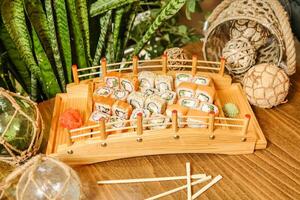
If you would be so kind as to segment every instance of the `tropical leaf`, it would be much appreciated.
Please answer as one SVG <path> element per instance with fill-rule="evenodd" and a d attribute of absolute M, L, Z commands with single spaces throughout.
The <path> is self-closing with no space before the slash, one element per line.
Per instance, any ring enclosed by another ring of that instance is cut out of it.
<path fill-rule="evenodd" d="M 68 79 L 68 83 L 72 81 L 72 74 L 71 70 L 72 60 L 71 47 L 69 30 L 68 19 L 65 2 L 64 0 L 54 0 L 53 2 L 54 10 L 56 18 L 57 36 L 58 43 L 61 48 L 62 59 L 63 65 L 66 69 Z"/>
<path fill-rule="evenodd" d="M 115 9 L 123 6 L 127 4 L 130 4 L 134 2 L 136 2 L 139 0 L 99 0 L 91 4 L 90 11 L 90 16 L 93 17 L 107 12 L 107 11 Z"/>
<path fill-rule="evenodd" d="M 117 9 L 115 13 L 114 21 L 113 26 L 113 42 L 114 58 L 117 62 L 118 58 L 117 57 L 119 52 L 121 51 L 120 46 L 120 42 L 122 38 L 120 31 L 121 31 L 122 19 L 123 15 L 125 11 L 125 9 L 126 8 L 122 7 L 118 9 Z"/>
<path fill-rule="evenodd" d="M 32 33 L 33 47 L 36 59 L 39 66 L 41 70 L 41 74 L 43 77 L 44 83 L 47 90 L 46 96 L 49 98 L 53 97 L 57 93 L 61 92 L 60 88 L 55 75 L 53 72 L 51 65 L 38 37 L 37 34 L 34 29 L 32 29 Z"/>
<path fill-rule="evenodd" d="M 46 13 L 49 29 L 49 35 L 51 43 L 51 46 L 54 58 L 59 79 L 62 87 L 62 91 L 65 92 L 66 82 L 65 83 L 64 69 L 61 62 L 60 53 L 56 36 L 56 31 L 52 7 L 51 0 L 45 0 L 45 3 Z"/>
<path fill-rule="evenodd" d="M 71 21 L 71 27 L 70 25 L 73 34 L 75 46 L 76 53 L 77 63 L 79 66 L 79 68 L 88 67 L 88 63 L 86 57 L 85 51 L 85 47 L 82 34 L 80 27 L 76 10 L 75 1 L 71 0 L 67 0 L 67 8 Z"/>
<path fill-rule="evenodd" d="M 101 54 L 102 54 L 102 50 L 105 44 L 105 41 L 108 29 L 110 24 L 112 13 L 112 11 L 111 10 L 106 13 L 100 18 L 100 24 L 101 30 L 95 54 L 93 61 L 93 64 L 94 66 L 100 64 Z"/>
<path fill-rule="evenodd" d="M 32 50 L 30 44 L 31 44 L 26 24 L 24 12 L 23 1 L 21 0 L 13 0 L 15 1 L 7 0 L 3 0 L 1 6 L 1 13 L 4 25 L 6 26 L 7 30 L 17 49 L 22 59 L 28 67 L 32 75 L 36 76 L 39 82 L 43 83 L 40 70 L 35 61 Z M 43 86 L 43 92 L 45 89 Z M 32 93 L 32 87 L 31 90 Z"/>
<path fill-rule="evenodd" d="M 141 40 L 138 42 L 135 48 L 134 53 L 136 55 L 141 51 L 144 46 L 149 40 L 160 26 L 161 26 L 163 22 L 167 20 L 176 14 L 182 7 L 185 4 L 186 0 L 170 0 L 162 9 L 161 11 L 155 19 L 154 21 L 148 29 Z"/>
<path fill-rule="evenodd" d="M 87 5 L 87 1 L 85 0 L 76 0 L 76 6 L 78 15 L 78 19 L 80 23 L 80 27 L 83 34 L 83 38 L 85 43 L 86 54 L 90 63 L 92 62 L 90 48 L 90 43 L 89 26 L 88 12 Z"/>
<path fill-rule="evenodd" d="M 25 63 L 23 61 L 15 45 L 5 27 L 1 23 L 0 30 L 0 38 L 2 42 L 2 43 L 7 51 L 7 53 L 11 61 L 14 65 L 18 74 L 20 77 L 18 80 L 23 87 L 23 88 L 28 94 L 30 91 L 30 83 L 31 79 L 30 78 L 30 74 Z"/>
<path fill-rule="evenodd" d="M 31 98 L 33 101 L 37 101 L 38 99 L 38 83 L 37 79 L 33 74 L 31 77 Z"/>

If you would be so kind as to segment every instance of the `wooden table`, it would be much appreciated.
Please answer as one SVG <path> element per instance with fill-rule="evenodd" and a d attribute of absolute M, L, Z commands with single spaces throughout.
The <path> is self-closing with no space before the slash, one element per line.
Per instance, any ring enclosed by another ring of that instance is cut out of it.
<path fill-rule="evenodd" d="M 150 156 L 118 160 L 78 167 L 74 168 L 80 176 L 83 187 L 84 197 L 87 199 L 143 199 L 165 191 L 185 184 L 185 181 L 137 184 L 113 185 L 100 186 L 96 184 L 96 180 L 135 178 L 185 175 L 185 164 L 187 161 L 191 162 L 193 173 L 205 173 L 215 176 L 219 174 L 223 176 L 222 180 L 203 194 L 201 199 L 300 199 L 300 88 L 300 67 L 298 66 L 298 74 L 291 77 L 291 86 L 288 103 L 272 109 L 265 109 L 253 108 L 263 131 L 268 141 L 268 146 L 266 150 L 258 150 L 254 154 L 233 156 L 225 155 L 201 154 L 190 154 L 172 155 Z M 40 104 L 40 109 L 49 130 L 54 101 L 52 100 Z M 186 199 L 186 190 L 167 197 L 164 199 Z M 186 48 L 189 53 L 196 53 L 201 51 L 199 44 L 193 44 Z M 206 183 L 201 185 L 194 187 L 194 192 Z M 298 53 L 300 53 L 300 45 L 297 44 Z"/>

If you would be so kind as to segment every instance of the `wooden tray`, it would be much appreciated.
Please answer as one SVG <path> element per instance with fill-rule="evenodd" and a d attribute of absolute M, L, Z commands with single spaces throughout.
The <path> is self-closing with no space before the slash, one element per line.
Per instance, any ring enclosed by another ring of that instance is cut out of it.
<path fill-rule="evenodd" d="M 107 65 L 103 60 L 102 65 L 91 68 L 86 68 L 78 70 L 74 66 L 73 71 L 75 83 L 67 85 L 67 93 L 57 95 L 56 98 L 49 139 L 46 154 L 57 157 L 63 161 L 73 165 L 80 164 L 86 164 L 123 158 L 148 155 L 163 154 L 186 153 L 208 153 L 231 154 L 242 154 L 253 153 L 255 149 L 262 149 L 266 148 L 267 143 L 265 138 L 254 114 L 248 102 L 240 84 L 236 83 L 232 84 L 230 76 L 224 74 L 224 62 L 211 62 L 192 60 L 185 60 L 186 63 L 192 63 L 183 66 L 186 73 L 200 74 L 209 76 L 213 79 L 217 93 L 217 97 L 215 103 L 221 111 L 219 117 L 209 116 L 208 119 L 209 123 L 207 128 L 180 128 L 178 127 L 176 118 L 172 118 L 172 124 L 169 128 L 161 130 L 149 130 L 124 128 L 123 132 L 112 134 L 107 133 L 100 124 L 96 125 L 98 132 L 95 132 L 95 127 L 84 127 L 77 130 L 75 134 L 68 131 L 60 126 L 58 122 L 59 117 L 67 108 L 74 108 L 80 110 L 86 123 L 92 111 L 92 96 L 95 86 L 102 83 L 102 78 L 96 78 L 85 80 L 79 82 L 80 78 L 99 74 L 102 72 L 92 72 L 88 74 L 78 75 L 78 72 L 86 70 L 102 68 L 105 72 L 107 67 L 111 67 L 122 65 L 122 63 Z M 133 65 L 123 69 L 122 73 L 132 76 L 140 70 L 156 69 L 156 73 L 175 75 L 176 71 L 168 70 L 172 66 L 167 66 L 164 56 L 162 60 L 138 61 L 135 59 L 131 62 L 124 63 Z M 240 110 L 240 114 L 236 119 L 226 118 L 222 112 L 222 106 L 228 102 L 236 103 Z M 208 72 L 206 70 L 215 70 L 219 73 Z M 112 69 L 106 71 L 117 71 Z"/>

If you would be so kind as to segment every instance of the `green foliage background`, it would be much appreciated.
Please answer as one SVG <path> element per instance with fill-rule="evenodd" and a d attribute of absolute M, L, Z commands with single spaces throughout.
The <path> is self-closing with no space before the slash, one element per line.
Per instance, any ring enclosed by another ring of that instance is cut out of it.
<path fill-rule="evenodd" d="M 0 86 L 13 91 L 29 95 L 34 100 L 39 101 L 51 98 L 57 93 L 65 91 L 66 84 L 72 81 L 71 68 L 72 64 L 77 64 L 79 68 L 99 65 L 101 57 L 106 57 L 109 62 L 117 62 L 125 59 L 129 59 L 134 55 L 138 55 L 143 58 L 152 58 L 161 55 L 166 48 L 183 45 L 190 42 L 198 40 L 200 36 L 184 25 L 178 24 L 177 13 L 185 5 L 186 16 L 189 20 L 192 12 L 198 11 L 198 0 L 0 0 Z"/>

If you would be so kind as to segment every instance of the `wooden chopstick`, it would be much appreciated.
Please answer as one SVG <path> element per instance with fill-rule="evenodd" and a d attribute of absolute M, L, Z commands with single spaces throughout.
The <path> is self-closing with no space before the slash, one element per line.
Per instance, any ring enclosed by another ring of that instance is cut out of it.
<path fill-rule="evenodd" d="M 186 171 L 187 187 L 187 200 L 192 200 L 192 195 L 191 180 L 191 169 L 190 164 L 188 161 L 186 164 Z"/>
<path fill-rule="evenodd" d="M 222 179 L 222 177 L 223 176 L 219 175 L 216 177 L 210 182 L 194 194 L 192 197 L 193 200 L 197 198 L 198 197 L 213 185 L 218 182 L 218 181 Z"/>

